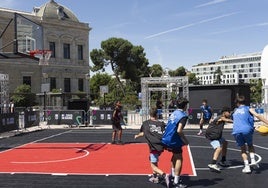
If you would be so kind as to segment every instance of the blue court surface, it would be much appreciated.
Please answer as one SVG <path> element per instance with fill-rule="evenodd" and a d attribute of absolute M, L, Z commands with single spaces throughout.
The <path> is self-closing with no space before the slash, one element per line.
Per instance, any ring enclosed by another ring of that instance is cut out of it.
<path fill-rule="evenodd" d="M 216 173 L 209 170 L 207 166 L 210 162 L 212 158 L 213 150 L 210 146 L 209 141 L 203 136 L 196 136 L 197 130 L 191 129 L 186 129 L 185 133 L 190 142 L 190 151 L 196 174 L 189 176 L 183 176 L 184 183 L 191 187 L 197 188 L 202 187 L 250 188 L 254 187 L 263 188 L 268 186 L 268 136 L 261 136 L 256 132 L 254 135 L 254 141 L 256 153 L 256 158 L 259 163 L 260 168 L 256 170 L 252 170 L 252 174 L 243 174 L 242 169 L 243 165 L 239 149 L 236 145 L 229 129 L 225 130 L 224 136 L 229 142 L 227 159 L 231 166 L 222 170 L 221 173 Z M 50 173 L 41 173 L 36 170 L 36 172 L 26 173 L 16 171 L 16 165 L 7 172 L 3 162 L 0 161 L 0 187 L 20 187 L 44 187 L 48 188 L 59 187 L 90 187 L 103 188 L 101 187 L 128 188 L 135 187 L 142 188 L 165 187 L 165 185 L 159 184 L 154 184 L 148 181 L 148 176 L 145 174 L 114 174 L 110 175 L 98 174 L 72 174 L 56 172 Z M 48 145 L 70 143 L 74 144 L 97 143 L 110 143 L 112 131 L 111 129 L 77 128 L 67 128 L 65 129 L 45 129 L 32 132 L 24 133 L 14 136 L 0 139 L 0 157 L 15 149 L 19 149 L 28 144 L 44 144 Z M 134 135 L 139 131 L 132 129 L 123 129 L 123 137 L 124 145 L 139 143 L 144 143 L 145 139 L 134 140 Z M 109 161 L 113 162 L 108 154 L 94 165 L 103 167 L 100 168 L 106 168 L 102 163 Z M 51 156 L 55 153 L 59 152 L 58 148 L 50 148 Z M 144 165 L 144 168 L 149 168 L 148 161 L 138 165 Z M 61 163 L 55 163 L 55 170 L 60 167 L 56 165 L 64 165 Z M 29 159 L 35 158 L 29 150 Z M 76 165 L 67 169 L 70 171 L 76 168 Z M 120 170 L 120 161 L 116 165 Z M 21 156 L 14 156 L 19 160 Z M 85 165 L 82 160 L 80 166 Z M 169 160 L 160 162 L 169 163 Z M 124 151 L 126 154 L 131 151 Z M 141 152 L 143 156 L 145 152 Z M 46 152 L 44 155 L 48 155 Z M 35 167 L 38 169 L 38 165 Z"/>

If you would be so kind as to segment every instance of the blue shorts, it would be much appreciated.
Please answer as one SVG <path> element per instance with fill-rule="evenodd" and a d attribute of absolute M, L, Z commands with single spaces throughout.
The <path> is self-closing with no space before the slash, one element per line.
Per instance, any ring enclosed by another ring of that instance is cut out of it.
<path fill-rule="evenodd" d="M 213 148 L 214 149 L 215 149 L 222 146 L 222 145 L 225 141 L 225 138 L 221 137 L 223 138 L 221 138 L 217 140 L 212 140 L 210 143 Z"/>
<path fill-rule="evenodd" d="M 236 134 L 234 134 L 234 137 L 236 141 L 237 145 L 237 146 L 241 147 L 245 145 L 246 143 L 248 146 L 252 146 L 253 144 L 253 134 L 251 133 L 246 134 L 240 133 Z"/>
<path fill-rule="evenodd" d="M 161 154 L 161 152 L 151 152 L 149 156 L 149 159 L 151 163 L 157 163 L 159 161 L 159 157 Z"/>

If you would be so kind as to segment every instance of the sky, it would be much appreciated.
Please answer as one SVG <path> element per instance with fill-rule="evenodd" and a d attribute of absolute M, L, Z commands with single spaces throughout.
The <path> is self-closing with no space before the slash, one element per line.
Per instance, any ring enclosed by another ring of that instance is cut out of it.
<path fill-rule="evenodd" d="M 92 29 L 89 34 L 89 45 L 90 51 L 93 49 L 100 49 L 101 42 L 112 37 L 122 38 L 127 40 L 134 45 L 143 47 L 150 66 L 154 64 L 160 64 L 164 69 L 174 70 L 182 65 L 190 71 L 192 66 L 201 63 L 218 61 L 222 56 L 228 56 L 238 54 L 261 52 L 268 43 L 268 0 L 54 0 L 59 4 L 63 5 L 73 11 L 73 12 L 81 22 L 88 23 Z M 13 9 L 32 13 L 33 7 L 38 7 L 50 0 L 0 0 L 0 7 Z"/>

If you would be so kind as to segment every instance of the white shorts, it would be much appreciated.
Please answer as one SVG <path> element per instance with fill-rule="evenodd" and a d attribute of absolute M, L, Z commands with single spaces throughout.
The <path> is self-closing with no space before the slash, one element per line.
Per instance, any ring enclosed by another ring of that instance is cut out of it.
<path fill-rule="evenodd" d="M 212 140 L 210 143 L 213 148 L 214 149 L 215 149 L 222 146 L 222 145 L 225 141 L 225 138 L 221 137 L 223 138 L 221 138 L 217 140 Z"/>

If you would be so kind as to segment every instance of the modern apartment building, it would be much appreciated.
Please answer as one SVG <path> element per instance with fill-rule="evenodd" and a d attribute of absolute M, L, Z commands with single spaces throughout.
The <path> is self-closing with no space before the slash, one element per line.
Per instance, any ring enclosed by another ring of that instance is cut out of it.
<path fill-rule="evenodd" d="M 199 84 L 204 85 L 213 84 L 220 80 L 220 84 L 230 84 L 245 83 L 249 83 L 251 79 L 261 79 L 261 52 L 256 53 L 243 54 L 237 55 L 225 56 L 221 57 L 218 61 L 198 64 L 192 67 L 192 73 L 195 73 L 197 78 L 199 79 Z M 217 75 L 221 78 L 217 80 Z"/>

